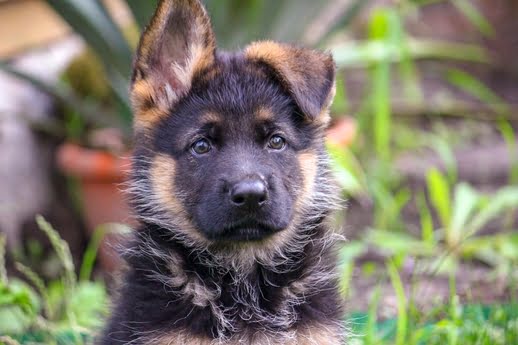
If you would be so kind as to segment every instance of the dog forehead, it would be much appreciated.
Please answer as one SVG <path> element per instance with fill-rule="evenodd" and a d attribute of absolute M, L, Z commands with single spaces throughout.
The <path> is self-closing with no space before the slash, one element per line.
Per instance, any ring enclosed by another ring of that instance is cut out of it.
<path fill-rule="evenodd" d="M 232 121 L 237 122 L 255 120 L 260 121 L 273 120 L 276 115 L 284 113 L 290 107 L 292 102 L 291 98 L 274 78 L 258 66 L 245 59 L 239 54 L 229 54 L 220 59 L 214 67 L 203 74 L 193 83 L 193 88 L 187 102 L 192 109 L 197 108 L 196 114 L 201 121 Z"/>

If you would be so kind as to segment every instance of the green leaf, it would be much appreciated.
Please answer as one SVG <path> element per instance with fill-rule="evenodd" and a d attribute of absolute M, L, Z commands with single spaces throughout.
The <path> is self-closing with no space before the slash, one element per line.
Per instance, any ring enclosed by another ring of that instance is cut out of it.
<path fill-rule="evenodd" d="M 436 169 L 434 168 L 428 172 L 427 177 L 427 186 L 432 205 L 436 211 L 445 229 L 449 227 L 451 222 L 451 205 L 450 200 L 451 196 L 450 189 L 447 179 Z"/>
<path fill-rule="evenodd" d="M 8 286 L 0 287 L 0 335 L 5 334 L 19 334 L 25 331 L 29 328 L 40 309 L 40 302 L 35 292 L 26 283 L 12 278 Z"/>
<path fill-rule="evenodd" d="M 18 306 L 10 306 L 6 307 L 0 307 L 0 335 L 11 334 L 9 335 L 22 334 L 28 330 L 33 321 L 33 317 L 24 313 L 22 309 Z"/>
<path fill-rule="evenodd" d="M 129 128 L 131 125 L 131 108 L 129 100 L 128 91 L 130 80 L 133 52 L 129 44 L 124 37 L 120 29 L 110 16 L 104 4 L 100 1 L 66 0 L 46 0 L 48 4 L 52 7 L 71 28 L 82 37 L 92 50 L 100 59 L 106 72 L 110 85 L 117 99 L 120 103 L 122 108 L 120 114 L 122 119 Z"/>
<path fill-rule="evenodd" d="M 140 29 L 142 30 L 148 25 L 158 3 L 158 0 L 125 0 L 132 13 Z"/>
<path fill-rule="evenodd" d="M 106 289 L 103 283 L 83 282 L 79 283 L 70 301 L 70 310 L 75 316 L 76 321 L 79 326 L 91 329 L 99 329 L 103 324 L 109 310 L 108 297 Z"/>
<path fill-rule="evenodd" d="M 336 179 L 344 191 L 350 195 L 367 195 L 366 177 L 362 167 L 352 152 L 352 151 L 347 148 L 334 146 L 328 144 L 327 147 L 331 160 L 331 165 Z"/>
<path fill-rule="evenodd" d="M 364 42 L 350 41 L 334 44 L 331 48 L 336 63 L 339 68 L 350 68 L 369 67 L 381 61 L 388 60 L 393 63 L 401 62 L 403 58 L 400 51 L 394 45 L 384 41 L 377 40 Z M 421 39 L 415 39 L 407 38 L 408 50 L 408 56 L 414 60 L 427 59 L 461 61 L 481 63 L 487 63 L 490 61 L 486 50 L 476 45 Z"/>
<path fill-rule="evenodd" d="M 518 233 L 506 233 L 502 234 L 483 236 L 478 236 L 466 239 L 461 245 L 459 249 L 464 258 L 471 260 L 475 258 L 492 266 L 496 266 L 506 264 L 512 264 L 518 261 Z"/>
<path fill-rule="evenodd" d="M 365 243 L 358 241 L 350 241 L 345 244 L 340 250 L 339 254 L 339 258 L 341 263 L 345 263 L 354 262 L 355 259 L 364 254 L 367 250 L 367 246 Z"/>
<path fill-rule="evenodd" d="M 433 247 L 407 234 L 398 232 L 370 229 L 366 237 L 366 241 L 380 249 L 385 251 L 392 256 L 406 254 L 418 256 L 426 256 L 434 254 Z"/>
<path fill-rule="evenodd" d="M 495 194 L 490 197 L 490 201 L 485 205 L 479 213 L 477 213 L 469 223 L 465 232 L 464 239 L 474 235 L 479 231 L 491 220 L 497 217 L 507 210 L 512 210 L 518 208 L 518 187 L 514 186 L 510 186 L 501 189 Z"/>
<path fill-rule="evenodd" d="M 451 248 L 456 247 L 463 238 L 464 231 L 466 231 L 468 222 L 475 211 L 480 202 L 480 197 L 476 191 L 466 183 L 460 183 L 455 187 L 454 196 L 453 211 L 451 223 L 446 229 L 446 233 L 445 235 L 447 244 Z"/>
<path fill-rule="evenodd" d="M 67 0 L 46 0 L 49 5 L 80 35 L 103 61 L 108 70 L 114 70 L 122 76 L 129 78 L 132 62 L 132 51 L 129 45 L 126 41 L 122 33 L 111 17 L 109 17 L 106 9 L 103 4 L 99 1 Z"/>

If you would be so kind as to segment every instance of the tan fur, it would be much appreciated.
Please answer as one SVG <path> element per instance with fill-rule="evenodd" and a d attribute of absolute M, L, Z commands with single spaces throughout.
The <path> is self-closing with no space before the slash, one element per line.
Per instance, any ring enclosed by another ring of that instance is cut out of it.
<path fill-rule="evenodd" d="M 187 214 L 178 195 L 178 191 L 174 189 L 175 162 L 173 158 L 167 155 L 160 154 L 155 157 L 150 169 L 150 176 L 152 183 L 153 193 L 161 205 L 167 207 L 167 211 L 174 216 L 179 228 L 185 236 L 198 246 L 207 248 L 211 251 L 213 243 L 200 234 L 188 219 Z M 235 266 L 240 265 L 243 270 L 247 272 L 247 267 L 251 267 L 258 261 L 268 264 L 274 254 L 279 252 L 284 245 L 292 240 L 297 229 L 298 219 L 294 219 L 290 227 L 259 242 L 244 242 L 228 243 L 233 248 L 227 253 L 236 253 Z M 302 209 L 302 205 L 307 201 L 314 189 L 317 165 L 317 155 L 312 151 L 307 151 L 300 154 L 298 159 L 303 178 L 302 189 L 298 198 L 296 209 Z M 192 293 L 203 292 L 203 290 L 195 288 L 196 282 L 189 281 Z M 217 114 L 207 113 L 207 120 L 214 120 L 218 118 Z M 193 298 L 205 299 L 204 297 L 192 294 Z"/>
<path fill-rule="evenodd" d="M 216 43 L 208 15 L 202 5 L 196 0 L 162 0 L 158 7 L 150 25 L 142 36 L 137 53 L 134 80 L 131 91 L 131 97 L 135 118 L 135 126 L 136 130 L 153 128 L 162 117 L 167 114 L 176 101 L 189 91 L 193 77 L 198 73 L 209 68 L 214 63 Z M 186 37 L 181 38 L 181 41 L 185 40 L 188 44 L 182 52 L 179 42 L 163 42 L 166 33 L 172 35 L 176 33 L 167 33 L 169 20 L 177 12 L 188 13 L 192 15 L 188 24 L 190 26 Z M 180 56 L 168 65 L 162 67 L 160 59 L 163 55 L 167 55 L 168 51 L 164 44 L 178 45 Z"/>
<path fill-rule="evenodd" d="M 324 108 L 322 110 L 319 116 L 319 121 L 324 128 L 328 128 L 329 125 L 331 121 L 330 110 L 330 108 L 332 104 L 336 94 L 336 83 L 333 83 L 333 85 L 327 99 L 326 99 Z"/>
<path fill-rule="evenodd" d="M 201 281 L 197 275 L 187 273 L 182 266 L 182 261 L 178 258 L 174 258 L 170 257 L 169 268 L 170 274 L 164 282 L 167 286 L 177 289 L 181 289 L 184 298 L 190 299 L 195 306 L 202 307 L 206 307 L 219 297 L 219 291 L 213 290 L 208 288 L 203 281 Z"/>
<path fill-rule="evenodd" d="M 310 118 L 325 126 L 329 120 L 327 116 L 319 117 L 330 105 L 334 94 L 332 90 L 334 87 L 334 62 L 331 55 L 316 51 L 306 49 L 302 49 L 287 45 L 271 41 L 254 42 L 245 49 L 245 56 L 252 61 L 256 61 L 263 62 L 271 66 L 278 72 L 279 76 L 283 82 L 288 88 L 297 101 L 302 110 Z M 324 99 L 319 100 L 318 95 L 315 91 L 325 86 L 327 82 L 332 82 L 333 85 Z M 333 80 L 327 80 L 328 77 Z"/>
<path fill-rule="evenodd" d="M 317 174 L 317 157 L 315 153 L 311 151 L 305 151 L 307 152 L 300 153 L 297 157 L 303 178 L 303 188 L 299 200 L 304 200 L 308 198 L 312 194 L 314 190 L 315 179 Z"/>
<path fill-rule="evenodd" d="M 217 123 L 222 121 L 222 115 L 219 114 L 214 112 L 209 112 L 207 113 L 202 115 L 201 119 L 201 123 L 204 124 Z"/>
<path fill-rule="evenodd" d="M 206 239 L 202 236 L 199 233 L 188 219 L 187 213 L 182 204 L 174 185 L 175 168 L 176 164 L 173 158 L 167 155 L 161 154 L 154 157 L 150 170 L 150 178 L 152 185 L 153 197 L 157 198 L 161 206 L 168 208 L 167 211 L 174 215 L 175 219 L 179 227 L 188 237 L 193 239 L 199 243 L 205 243 Z"/>
<path fill-rule="evenodd" d="M 311 327 L 298 330 L 293 330 L 286 334 L 277 334 L 257 333 L 253 335 L 243 337 L 239 339 L 230 339 L 226 341 L 220 341 L 190 336 L 180 333 L 175 333 L 168 335 L 163 335 L 156 338 L 147 340 L 146 345 L 342 345 L 343 343 L 341 332 L 335 329 L 320 325 L 316 325 Z"/>
<path fill-rule="evenodd" d="M 194 42 L 203 42 L 206 37 L 208 45 L 206 48 L 207 52 L 201 52 L 198 44 L 194 45 L 191 55 L 200 57 L 196 62 L 194 70 L 206 68 L 213 62 L 213 58 L 212 54 L 216 45 L 215 37 L 212 31 L 209 17 L 205 10 L 197 0 L 178 0 L 174 1 L 168 0 L 161 0 L 150 24 L 142 36 L 139 46 L 136 64 L 136 68 L 149 68 L 147 65 L 155 52 L 156 46 L 156 42 L 160 42 L 161 37 L 166 29 L 169 18 L 173 12 L 187 8 L 194 14 L 195 23 L 191 23 L 195 29 L 193 36 Z"/>
<path fill-rule="evenodd" d="M 264 121 L 273 120 L 274 116 L 272 110 L 266 107 L 260 107 L 255 113 L 255 118 L 260 121 Z"/>
<path fill-rule="evenodd" d="M 133 86 L 131 98 L 135 116 L 134 123 L 136 129 L 150 129 L 156 126 L 159 121 L 160 121 L 168 115 L 168 103 L 163 101 L 167 99 L 166 97 L 160 97 L 160 94 L 156 91 L 151 83 L 146 80 L 140 80 L 135 82 Z"/>

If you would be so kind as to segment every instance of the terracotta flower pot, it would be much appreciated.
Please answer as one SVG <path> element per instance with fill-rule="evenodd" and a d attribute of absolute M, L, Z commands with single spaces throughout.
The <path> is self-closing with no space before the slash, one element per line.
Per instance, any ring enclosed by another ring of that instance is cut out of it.
<path fill-rule="evenodd" d="M 128 204 L 121 189 L 121 184 L 126 180 L 131 164 L 129 155 L 119 157 L 105 151 L 86 148 L 70 143 L 65 143 L 57 150 L 57 164 L 65 174 L 77 178 L 80 183 L 82 198 L 84 218 L 90 235 L 101 225 L 109 223 L 121 223 L 131 225 L 135 224 Z M 101 243 L 98 254 L 99 261 L 104 271 L 113 272 L 120 265 L 120 259 L 116 251 L 116 247 L 121 238 L 115 234 L 107 234 Z"/>
<path fill-rule="evenodd" d="M 334 123 L 329 129 L 327 133 L 327 140 L 329 143 L 339 147 L 347 147 L 351 145 L 354 141 L 356 137 L 357 131 L 357 122 L 352 118 L 347 116 L 341 118 Z"/>

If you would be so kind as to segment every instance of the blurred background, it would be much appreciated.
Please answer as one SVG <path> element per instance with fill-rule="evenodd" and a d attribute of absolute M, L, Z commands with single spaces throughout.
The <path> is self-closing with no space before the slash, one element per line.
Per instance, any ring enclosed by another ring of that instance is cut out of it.
<path fill-rule="evenodd" d="M 347 322 L 353 335 L 350 344 L 518 344 L 518 122 L 518 0 L 205 0 L 221 49 L 240 49 L 253 40 L 269 38 L 332 51 L 338 67 L 337 94 L 332 110 L 333 121 L 328 133 L 328 147 L 345 206 L 335 217 L 335 225 L 344 229 L 347 239 L 339 253 L 342 291 L 347 301 Z M 115 249 L 121 237 L 135 225 L 122 191 L 130 167 L 132 118 L 127 94 L 133 52 L 140 33 L 154 10 L 157 0 L 0 0 L 0 344 L 88 344 L 106 316 L 114 274 L 120 265 Z"/>

